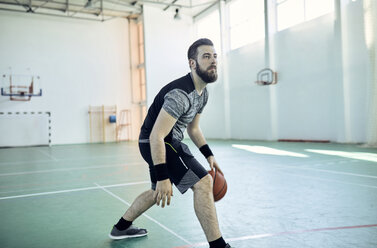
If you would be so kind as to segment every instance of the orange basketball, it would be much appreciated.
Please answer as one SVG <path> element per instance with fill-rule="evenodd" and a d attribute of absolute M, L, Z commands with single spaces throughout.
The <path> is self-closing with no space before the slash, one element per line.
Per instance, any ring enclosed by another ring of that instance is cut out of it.
<path fill-rule="evenodd" d="M 221 200 L 225 195 L 227 191 L 227 183 L 223 174 L 222 174 L 215 169 L 216 170 L 211 170 L 207 172 L 212 176 L 213 180 L 213 193 L 215 202 Z"/>

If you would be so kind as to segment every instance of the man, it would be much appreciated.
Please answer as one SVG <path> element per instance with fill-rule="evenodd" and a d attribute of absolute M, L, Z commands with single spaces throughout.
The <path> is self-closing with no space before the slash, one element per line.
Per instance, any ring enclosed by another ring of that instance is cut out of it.
<path fill-rule="evenodd" d="M 207 84 L 217 81 L 217 55 L 210 39 L 199 39 L 191 45 L 188 51 L 188 57 L 191 73 L 168 84 L 158 93 L 149 109 L 141 130 L 139 141 L 140 152 L 149 166 L 152 188 L 138 196 L 120 220 L 113 228 L 110 234 L 111 239 L 120 239 L 134 237 L 139 237 L 147 235 L 147 231 L 133 226 L 132 222 L 139 216 L 155 204 L 159 205 L 163 208 L 171 203 L 172 189 L 172 182 L 183 195 L 190 187 L 194 193 L 194 209 L 211 248 L 231 248 L 225 241 L 220 233 L 212 191 L 212 179 L 205 169 L 192 155 L 187 145 L 181 143 L 186 128 L 191 139 L 207 159 L 211 169 L 215 168 L 221 171 L 203 135 L 199 126 L 200 115 L 208 99 Z"/>

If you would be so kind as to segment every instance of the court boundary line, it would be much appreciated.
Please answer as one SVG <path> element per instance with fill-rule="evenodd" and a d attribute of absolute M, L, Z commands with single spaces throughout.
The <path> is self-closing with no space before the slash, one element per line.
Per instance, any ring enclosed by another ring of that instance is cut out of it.
<path fill-rule="evenodd" d="M 20 161 L 15 161 L 3 162 L 5 161 L 0 162 L 0 167 L 2 166 L 23 164 L 38 163 L 42 163 L 61 162 L 67 162 L 76 161 L 87 160 L 111 158 L 125 158 L 123 157 L 130 158 L 141 158 L 141 155 L 131 155 L 133 156 L 127 155 L 108 155 L 104 156 L 99 156 L 93 157 L 95 156 L 90 156 L 83 158 L 84 157 L 74 158 L 56 158 L 56 162 L 55 160 L 48 160 L 44 159 L 29 161 L 22 160 Z"/>
<path fill-rule="evenodd" d="M 344 181 L 328 179 L 324 179 L 319 177 L 304 175 L 297 174 L 295 173 L 281 171 L 276 173 L 282 173 L 290 175 L 295 176 L 317 180 L 329 182 L 338 183 L 344 184 L 357 186 L 369 188 L 377 189 L 377 186 L 361 184 L 345 182 Z"/>
<path fill-rule="evenodd" d="M 106 165 L 106 164 L 95 166 L 80 167 L 74 168 L 63 168 L 46 170 L 32 171 L 11 172 L 9 173 L 0 173 L 0 177 L 5 176 L 11 176 L 24 175 L 31 174 L 50 173 L 64 171 L 73 171 L 80 170 L 97 169 L 104 168 L 117 167 L 130 166 L 143 165 L 146 163 L 139 162 L 135 162 L 133 163 L 124 164 L 126 163 L 118 164 L 115 165 L 113 164 Z"/>
<path fill-rule="evenodd" d="M 56 194 L 67 193 L 83 191 L 95 190 L 102 189 L 101 187 L 95 186 L 97 187 L 91 186 L 93 187 L 88 187 L 72 189 L 55 191 L 43 192 L 30 194 L 18 195 L 12 196 L 0 197 L 0 200 L 5 200 L 12 199 L 23 198 L 39 196 L 51 195 Z M 150 181 L 140 181 L 138 182 L 133 182 L 120 184 L 116 184 L 103 186 L 103 187 L 108 188 L 118 187 L 129 186 L 135 185 L 144 184 L 150 183 Z"/>
<path fill-rule="evenodd" d="M 371 176 L 362 174 L 350 173 L 341 171 L 337 171 L 322 169 L 312 168 L 304 167 L 293 165 L 294 166 L 280 164 L 278 163 L 270 163 L 268 164 L 273 165 L 281 168 L 276 168 L 279 169 L 296 169 L 313 171 L 322 172 L 333 174 L 345 175 L 349 176 L 360 177 L 368 178 L 377 179 L 377 176 Z"/>
<path fill-rule="evenodd" d="M 229 242 L 243 241 L 246 240 L 257 239 L 269 237 L 288 235 L 294 234 L 309 233 L 314 232 L 333 231 L 340 230 L 353 229 L 366 228 L 370 228 L 377 227 L 377 224 L 371 224 L 367 225 L 346 226 L 334 227 L 330 227 L 311 229 L 299 230 L 280 232 L 274 233 L 270 233 L 251 235 L 244 236 L 226 239 Z M 209 244 L 206 242 L 201 242 L 194 244 L 181 246 L 173 247 L 174 248 L 186 248 L 199 247 L 206 246 Z"/>
<path fill-rule="evenodd" d="M 37 151 L 41 153 L 51 159 L 56 162 L 59 160 L 53 156 L 49 154 L 45 151 L 38 149 L 34 149 Z"/>
<path fill-rule="evenodd" d="M 187 240 L 179 235 L 175 232 L 159 222 L 153 218 L 148 215 L 144 213 L 141 215 L 143 216 L 150 220 L 161 227 L 165 230 L 172 234 L 176 237 L 183 241 L 189 245 L 191 246 L 193 244 Z M 109 194 L 123 203 L 128 206 L 130 206 L 132 205 L 120 197 L 103 187 L 97 183 L 94 183 L 95 185 L 99 187 L 104 191 Z"/>

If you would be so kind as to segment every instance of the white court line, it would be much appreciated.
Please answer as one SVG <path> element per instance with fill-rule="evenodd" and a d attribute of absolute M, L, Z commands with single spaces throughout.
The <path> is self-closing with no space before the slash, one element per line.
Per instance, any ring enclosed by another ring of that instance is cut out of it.
<path fill-rule="evenodd" d="M 56 162 L 78 161 L 85 160 L 95 160 L 103 158 L 142 158 L 141 155 L 131 155 L 133 156 L 127 155 L 108 155 L 106 156 L 95 156 L 76 158 L 58 158 Z M 51 160 L 29 160 L 25 161 L 16 161 L 4 162 L 0 162 L 0 166 L 14 165 L 21 164 L 41 163 L 51 163 Z"/>
<path fill-rule="evenodd" d="M 298 166 L 290 166 L 278 164 L 274 164 L 272 165 L 276 165 L 282 168 L 295 169 L 307 170 L 314 171 L 324 172 L 328 173 L 344 175 L 360 177 L 370 178 L 377 179 L 377 176 L 373 176 L 361 174 L 351 173 L 336 171 L 322 169 L 310 168 L 305 168 Z"/>
<path fill-rule="evenodd" d="M 356 163 L 360 162 L 361 161 L 353 160 L 338 160 L 340 161 L 330 162 L 324 162 L 326 163 L 317 162 L 314 164 L 303 164 L 304 168 L 308 168 L 308 166 L 316 166 L 333 165 L 337 165 L 347 163 L 347 164 Z M 295 166 L 298 164 L 294 163 L 296 164 L 291 164 Z"/>
<path fill-rule="evenodd" d="M 0 162 L 0 166 L 14 165 L 23 164 L 40 163 L 51 163 L 51 160 L 30 160 L 26 161 L 14 161 L 4 162 Z"/>
<path fill-rule="evenodd" d="M 274 233 L 259 234 L 255 235 L 251 235 L 239 237 L 226 239 L 227 241 L 231 242 L 238 241 L 242 241 L 254 239 L 258 239 L 263 238 L 276 236 L 293 235 L 307 233 L 323 232 L 330 231 L 349 230 L 353 229 L 366 228 L 373 228 L 377 227 L 377 224 L 372 224 L 368 225 L 348 226 L 329 227 L 303 230 L 286 231 Z M 202 243 L 198 243 L 191 245 L 187 245 L 176 247 L 173 248 L 187 248 L 198 247 L 207 246 L 208 248 L 208 243 L 204 242 L 200 242 Z"/>
<path fill-rule="evenodd" d="M 39 149 L 34 149 L 37 151 L 41 153 L 50 158 L 56 162 L 58 161 L 58 159 L 48 153 L 44 151 Z"/>
<path fill-rule="evenodd" d="M 0 173 L 0 177 L 3 176 L 7 176 L 24 175 L 33 174 L 48 173 L 70 171 L 82 170 L 97 169 L 103 168 L 120 167 L 127 166 L 142 165 L 146 163 L 142 163 L 138 162 L 140 163 L 131 163 L 125 164 L 125 163 L 113 165 L 106 165 L 94 166 L 75 168 L 70 168 L 52 169 L 48 170 L 30 171 L 15 172 L 9 173 Z"/>
<path fill-rule="evenodd" d="M 302 175 L 288 172 L 284 172 L 280 171 L 280 173 L 282 173 L 295 176 L 306 178 L 309 178 L 322 181 L 331 182 L 340 183 L 349 185 L 353 185 L 357 186 L 370 188 L 377 189 L 377 186 L 367 185 L 364 184 L 350 183 L 342 181 L 329 179 L 325 179 L 317 177 L 311 176 Z"/>
<path fill-rule="evenodd" d="M 87 191 L 91 190 L 102 189 L 102 187 L 107 188 L 117 187 L 128 186 L 132 185 L 145 184 L 150 183 L 150 181 L 141 181 L 139 182 L 133 182 L 129 183 L 117 184 L 110 185 L 99 187 L 88 187 L 72 189 L 66 190 L 54 191 L 37 193 L 20 195 L 10 196 L 4 197 L 0 197 L 0 200 L 14 199 L 19 198 L 33 197 L 38 196 L 51 195 L 55 194 L 68 193 L 82 191 Z"/>
<path fill-rule="evenodd" d="M 155 223 L 161 227 L 165 230 L 172 234 L 186 243 L 186 244 L 191 245 L 192 245 L 192 243 L 182 237 L 170 229 L 159 222 L 148 215 L 144 213 L 142 215 L 148 219 Z M 115 198 L 119 200 L 125 204 L 129 206 L 131 205 L 131 204 L 121 198 L 110 191 L 99 185 L 100 184 L 95 183 L 95 185 L 99 187 L 106 192 Z"/>
<path fill-rule="evenodd" d="M 80 160 L 89 160 L 105 158 L 125 158 L 123 157 L 130 158 L 142 158 L 140 154 L 136 155 L 129 155 L 125 154 L 123 155 L 114 155 L 96 156 L 92 156 L 76 158 L 65 158 L 59 159 L 59 161 L 63 161 Z"/>

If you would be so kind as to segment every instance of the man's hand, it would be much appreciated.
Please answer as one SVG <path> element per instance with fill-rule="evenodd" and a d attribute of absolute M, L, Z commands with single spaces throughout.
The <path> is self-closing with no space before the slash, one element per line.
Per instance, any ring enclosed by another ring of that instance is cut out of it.
<path fill-rule="evenodd" d="M 160 206 L 164 209 L 166 200 L 167 200 L 167 205 L 170 205 L 171 197 L 173 194 L 172 185 L 169 179 L 165 179 L 167 180 L 157 181 L 156 189 L 154 193 L 154 199 L 156 199 L 156 202 L 159 207 L 160 204 L 161 199 L 162 201 L 162 205 Z"/>
<path fill-rule="evenodd" d="M 216 161 L 214 156 L 209 156 L 207 159 L 208 162 L 210 166 L 210 167 L 212 171 L 215 167 L 222 175 L 223 173 L 220 168 L 217 162 Z"/>

